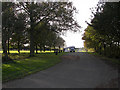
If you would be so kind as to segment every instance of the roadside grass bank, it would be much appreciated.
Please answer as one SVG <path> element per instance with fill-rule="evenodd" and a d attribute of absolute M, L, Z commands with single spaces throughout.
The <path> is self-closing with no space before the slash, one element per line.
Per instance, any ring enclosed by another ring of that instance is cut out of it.
<path fill-rule="evenodd" d="M 100 58 L 107 63 L 113 66 L 118 68 L 118 65 L 120 65 L 120 59 L 113 58 L 109 58 L 107 57 L 94 52 L 86 52 L 89 54 L 96 56 Z"/>
<path fill-rule="evenodd" d="M 44 70 L 57 64 L 58 63 L 60 63 L 62 61 L 60 57 L 63 55 L 67 54 L 65 53 L 60 53 L 57 55 L 54 54 L 56 53 L 39 53 L 41 54 L 36 54 L 35 57 L 29 57 L 28 58 L 29 54 L 20 54 L 20 56 L 16 54 L 12 54 L 12 55 L 10 54 L 13 59 L 16 59 L 12 61 L 15 61 L 13 62 L 9 62 L 11 61 L 2 64 L 2 82 L 4 83 L 8 81 L 16 79 L 25 77 L 26 76 L 39 71 Z M 15 57 L 17 56 L 18 58 Z"/>

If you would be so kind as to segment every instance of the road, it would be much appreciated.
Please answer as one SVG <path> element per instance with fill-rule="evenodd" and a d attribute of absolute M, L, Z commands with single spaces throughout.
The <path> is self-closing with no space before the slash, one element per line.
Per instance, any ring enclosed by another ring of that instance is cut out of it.
<path fill-rule="evenodd" d="M 50 68 L 36 73 L 25 77 L 23 79 L 19 79 L 8 82 L 3 84 L 3 88 L 102 88 L 106 87 L 113 88 L 111 87 L 117 88 L 118 86 L 117 80 L 118 76 L 118 71 L 112 67 L 106 64 L 101 60 L 97 57 L 95 57 L 86 53 L 78 52 L 74 53 L 68 53 L 67 55 L 63 56 L 62 57 L 62 62 Z M 113 80 L 117 82 L 114 82 L 114 85 L 109 85 L 112 81 Z M 107 86 L 102 86 L 105 85 Z"/>

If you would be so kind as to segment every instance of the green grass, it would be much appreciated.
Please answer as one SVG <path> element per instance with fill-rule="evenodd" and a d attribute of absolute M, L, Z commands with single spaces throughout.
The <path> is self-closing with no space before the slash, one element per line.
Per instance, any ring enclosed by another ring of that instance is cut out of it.
<path fill-rule="evenodd" d="M 14 58 L 16 57 L 14 56 L 18 56 L 17 60 L 12 60 L 15 62 L 11 62 L 3 63 L 2 66 L 2 75 L 3 83 L 14 79 L 21 78 L 22 78 L 27 75 L 43 70 L 48 68 L 56 64 L 61 62 L 60 56 L 64 55 L 66 53 L 61 53 L 57 55 L 54 54 L 56 53 L 43 53 L 35 55 L 35 57 L 33 57 L 25 58 L 26 57 L 30 54 L 21 54 L 21 56 L 16 55 L 18 54 L 14 55 L 12 53 L 11 57 Z M 23 58 L 25 59 L 21 59 L 20 57 L 25 57 Z"/>
<path fill-rule="evenodd" d="M 24 54 L 24 53 L 19 54 L 13 53 L 8 55 L 10 56 L 9 57 L 13 60 L 20 59 L 24 59 L 28 57 L 29 57 L 30 54 L 28 53 Z"/>
<path fill-rule="evenodd" d="M 109 58 L 105 56 L 101 55 L 97 54 L 99 53 L 92 52 L 88 52 L 88 54 L 93 54 L 91 55 L 97 56 L 104 60 L 112 62 L 114 64 L 120 64 L 120 60 L 115 58 Z"/>

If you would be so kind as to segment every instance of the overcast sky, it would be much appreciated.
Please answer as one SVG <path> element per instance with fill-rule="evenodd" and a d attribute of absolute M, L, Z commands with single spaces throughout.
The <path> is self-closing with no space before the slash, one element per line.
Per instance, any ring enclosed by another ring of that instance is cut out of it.
<path fill-rule="evenodd" d="M 77 8 L 78 12 L 79 13 L 75 15 L 75 17 L 77 20 L 79 24 L 82 28 L 79 30 L 81 30 L 81 34 L 80 32 L 78 33 L 69 32 L 69 30 L 66 34 L 66 36 L 62 36 L 66 42 L 67 47 L 70 46 L 74 46 L 78 48 L 83 47 L 84 46 L 82 38 L 82 34 L 84 33 L 84 30 L 87 26 L 88 25 L 84 22 L 86 21 L 90 22 L 91 14 L 92 16 L 90 9 L 90 8 L 95 7 L 99 0 L 69 0 L 72 1 L 74 6 Z"/>

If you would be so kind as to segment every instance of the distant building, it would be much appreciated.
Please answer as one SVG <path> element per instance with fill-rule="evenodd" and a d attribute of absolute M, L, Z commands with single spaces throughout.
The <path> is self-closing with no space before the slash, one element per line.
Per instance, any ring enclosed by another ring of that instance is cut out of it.
<path fill-rule="evenodd" d="M 64 48 L 64 52 L 75 52 L 75 46 L 72 46 Z"/>

